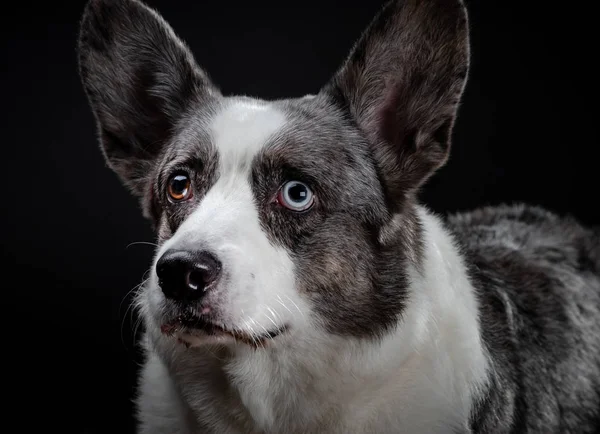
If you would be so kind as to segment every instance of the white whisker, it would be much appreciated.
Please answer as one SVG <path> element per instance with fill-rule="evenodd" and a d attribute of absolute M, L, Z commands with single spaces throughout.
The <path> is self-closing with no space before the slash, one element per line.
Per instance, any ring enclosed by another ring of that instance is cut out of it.
<path fill-rule="evenodd" d="M 279 327 L 273 318 L 268 314 L 264 312 L 263 311 L 264 316 L 274 325 L 277 330 Z M 271 312 L 273 312 L 268 306 L 264 305 L 266 309 L 270 311 Z"/>
<path fill-rule="evenodd" d="M 212 351 L 212 349 L 210 345 L 207 345 L 206 347 L 206 351 L 212 355 L 215 359 L 222 362 L 226 362 L 226 360 L 221 358 L 216 354 Z"/>
<path fill-rule="evenodd" d="M 253 330 L 252 339 L 253 339 L 253 343 L 257 344 L 257 346 L 261 346 L 264 350 L 265 349 L 264 345 L 262 341 L 263 340 L 257 340 L 257 339 L 260 335 Z M 268 333 L 266 329 L 261 325 L 257 323 L 254 319 L 250 318 L 248 319 L 251 321 L 256 325 L 262 328 L 268 336 Z"/>
<path fill-rule="evenodd" d="M 242 318 L 242 320 L 249 331 L 250 337 L 251 337 L 254 342 L 255 340 L 256 333 L 255 331 L 251 324 L 246 319 Z M 250 317 L 249 320 L 251 320 Z"/>
<path fill-rule="evenodd" d="M 121 342 L 124 346 L 125 344 L 123 337 L 123 332 L 125 324 L 125 320 L 130 312 L 133 320 L 134 309 L 137 305 L 136 297 L 135 297 L 129 304 L 122 318 L 120 330 Z M 147 275 L 149 271 L 147 270 L 144 274 L 140 283 L 135 286 L 124 295 L 119 306 L 119 312 L 123 306 L 123 302 L 134 292 L 138 291 L 142 286 L 146 284 L 148 280 Z M 135 344 L 136 337 L 138 330 L 141 325 L 143 320 L 142 316 L 138 315 L 133 322 L 132 332 L 132 336 L 133 344 Z"/>
<path fill-rule="evenodd" d="M 266 309 L 269 311 L 273 318 L 279 322 L 281 324 L 284 322 L 278 313 L 269 307 L 270 306 L 265 305 Z M 276 325 L 277 328 L 281 327 L 278 325 Z"/>
<path fill-rule="evenodd" d="M 304 314 L 295 302 L 288 296 L 284 294 L 284 295 L 293 305 L 298 311 L 303 318 L 305 318 Z"/>
<path fill-rule="evenodd" d="M 147 245 L 155 247 L 158 247 L 158 244 L 150 242 L 140 241 L 136 242 L 133 242 L 127 245 L 126 248 L 126 249 L 134 245 Z"/>
<path fill-rule="evenodd" d="M 282 301 L 280 296 L 278 295 L 277 294 L 276 301 L 280 304 L 281 304 L 283 308 L 284 308 L 292 315 L 293 315 L 292 311 L 288 308 L 286 304 Z"/>

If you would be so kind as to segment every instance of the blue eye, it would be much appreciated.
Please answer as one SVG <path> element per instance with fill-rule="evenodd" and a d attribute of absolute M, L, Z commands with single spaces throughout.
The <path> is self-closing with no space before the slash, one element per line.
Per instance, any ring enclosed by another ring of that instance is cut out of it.
<path fill-rule="evenodd" d="M 293 211 L 304 211 L 310 208 L 314 202 L 314 195 L 307 185 L 298 181 L 289 181 L 283 185 L 278 194 L 277 201 L 278 199 L 279 204 Z"/>

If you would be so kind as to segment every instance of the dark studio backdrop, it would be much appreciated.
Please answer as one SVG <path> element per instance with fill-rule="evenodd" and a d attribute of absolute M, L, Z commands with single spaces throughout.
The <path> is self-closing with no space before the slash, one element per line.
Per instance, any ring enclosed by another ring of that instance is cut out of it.
<path fill-rule="evenodd" d="M 105 166 L 97 144 L 94 124 L 77 75 L 75 45 L 84 0 L 65 2 L 37 0 L 4 5 L 2 29 L 2 187 L 2 310 L 5 323 L 1 357 L 7 363 L 5 397 L 11 403 L 8 419 L 17 424 L 16 432 L 30 432 L 36 424 L 65 433 L 133 433 L 132 402 L 139 357 L 134 345 L 134 320 L 129 309 L 129 292 L 140 282 L 154 254 L 152 246 L 129 243 L 154 241 L 149 223 L 142 218 L 135 200 Z M 472 37 L 472 69 L 455 130 L 451 160 L 423 189 L 421 199 L 437 212 L 451 212 L 488 204 L 521 201 L 542 205 L 561 213 L 571 213 L 587 224 L 600 224 L 598 181 L 598 69 L 594 57 L 598 50 L 592 12 L 564 2 L 469 1 Z M 266 98 L 297 96 L 316 92 L 337 68 L 382 1 L 346 1 L 278 2 L 153 0 L 148 3 L 157 8 L 190 45 L 198 59 L 226 94 L 239 93 Z"/>

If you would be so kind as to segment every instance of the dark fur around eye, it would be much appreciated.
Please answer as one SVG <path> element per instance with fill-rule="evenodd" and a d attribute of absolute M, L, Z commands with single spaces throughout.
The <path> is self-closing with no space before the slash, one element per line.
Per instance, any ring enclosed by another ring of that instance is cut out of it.
<path fill-rule="evenodd" d="M 175 232 L 185 219 L 193 210 L 215 181 L 217 163 L 216 158 L 205 152 L 200 152 L 203 158 L 196 156 L 188 158 L 183 161 L 167 156 L 159 171 L 154 187 L 154 208 L 158 210 L 163 227 L 168 229 L 170 233 Z M 168 199 L 168 182 L 174 175 L 185 175 L 189 177 L 192 194 L 189 200 L 173 201 Z M 174 154 L 178 155 L 177 150 L 173 150 Z"/>

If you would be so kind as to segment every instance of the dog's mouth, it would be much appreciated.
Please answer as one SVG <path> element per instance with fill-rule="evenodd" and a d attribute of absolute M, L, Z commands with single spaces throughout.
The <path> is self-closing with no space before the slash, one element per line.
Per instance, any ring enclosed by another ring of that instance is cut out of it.
<path fill-rule="evenodd" d="M 283 326 L 257 334 L 235 329 L 229 329 L 210 321 L 203 316 L 192 313 L 186 313 L 179 315 L 173 319 L 167 321 L 161 325 L 161 332 L 168 337 L 176 337 L 178 341 L 187 347 L 196 346 L 203 344 L 223 344 L 240 342 L 256 348 L 264 347 L 275 338 L 287 331 L 287 326 Z"/>

